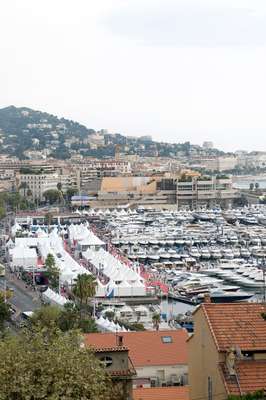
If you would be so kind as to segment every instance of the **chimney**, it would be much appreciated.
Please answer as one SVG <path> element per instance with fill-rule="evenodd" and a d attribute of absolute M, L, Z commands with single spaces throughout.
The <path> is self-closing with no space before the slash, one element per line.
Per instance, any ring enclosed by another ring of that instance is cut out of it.
<path fill-rule="evenodd" d="M 204 294 L 204 301 L 202 302 L 207 303 L 211 303 L 211 298 L 209 293 L 205 293 L 207 294 Z"/>
<path fill-rule="evenodd" d="M 123 336 L 118 335 L 116 339 L 117 343 L 117 346 L 122 347 L 123 345 Z"/>

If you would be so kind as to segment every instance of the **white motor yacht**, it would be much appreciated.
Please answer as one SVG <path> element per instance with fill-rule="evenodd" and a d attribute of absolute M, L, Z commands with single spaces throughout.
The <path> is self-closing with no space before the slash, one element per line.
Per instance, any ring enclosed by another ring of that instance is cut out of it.
<path fill-rule="evenodd" d="M 197 259 L 201 257 L 201 255 L 199 251 L 196 247 L 192 247 L 189 252 L 190 256 Z"/>
<path fill-rule="evenodd" d="M 211 255 L 208 249 L 203 248 L 203 249 L 200 250 L 201 254 L 201 258 L 207 260 L 205 259 L 210 259 Z"/>
<path fill-rule="evenodd" d="M 224 258 L 228 260 L 230 260 L 234 259 L 234 255 L 232 250 L 227 248 L 223 248 L 225 249 L 222 249 L 222 253 L 223 257 Z"/>
<path fill-rule="evenodd" d="M 179 260 L 181 258 L 179 254 L 174 250 L 173 249 L 169 249 L 168 252 L 170 256 L 171 260 Z"/>
<path fill-rule="evenodd" d="M 237 248 L 235 248 L 231 251 L 233 251 L 234 257 L 235 258 L 239 258 L 241 254 L 239 249 Z"/>
<path fill-rule="evenodd" d="M 222 254 L 220 250 L 221 249 L 216 248 L 212 248 L 210 249 L 211 255 L 211 257 L 214 259 L 218 259 L 222 258 Z"/>
<path fill-rule="evenodd" d="M 251 254 L 250 255 L 250 251 L 246 248 L 242 248 L 241 247 L 240 252 L 241 257 L 245 258 L 249 258 Z"/>

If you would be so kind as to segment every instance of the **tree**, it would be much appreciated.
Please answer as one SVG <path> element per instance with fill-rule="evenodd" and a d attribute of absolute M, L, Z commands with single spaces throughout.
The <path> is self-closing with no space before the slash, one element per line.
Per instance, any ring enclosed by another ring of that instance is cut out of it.
<path fill-rule="evenodd" d="M 253 191 L 254 189 L 254 183 L 251 182 L 249 186 L 250 191 Z"/>
<path fill-rule="evenodd" d="M 42 307 L 34 312 L 31 318 L 31 323 L 34 325 L 38 326 L 43 329 L 43 328 L 47 328 L 49 330 L 54 329 L 55 326 L 58 326 L 61 313 L 61 311 L 59 307 L 51 305 L 47 305 Z"/>
<path fill-rule="evenodd" d="M 106 311 L 104 315 L 105 317 L 106 318 L 110 320 L 114 320 L 115 318 L 115 312 L 111 311 Z"/>
<path fill-rule="evenodd" d="M 5 298 L 4 293 L 1 292 L 0 295 L 0 330 L 1 332 L 4 328 L 6 322 L 10 320 L 11 316 L 11 308 L 10 304 L 5 301 Z"/>
<path fill-rule="evenodd" d="M 0 343 L 0 374 L 1 378 L 0 395 L 0 400 L 72 400 L 85 399 L 110 400 L 115 398 L 112 393 L 113 387 L 110 379 L 99 362 L 88 348 L 81 348 L 81 338 L 76 332 L 72 332 L 65 334 L 57 330 L 50 332 L 44 329 L 33 328 L 29 330 L 25 330 L 18 335 L 9 336 L 4 338 Z"/>
<path fill-rule="evenodd" d="M 31 324 L 35 326 L 39 326 L 41 329 L 45 328 L 50 331 L 56 327 L 63 332 L 67 332 L 71 330 L 79 329 L 83 333 L 88 333 L 97 332 L 97 327 L 94 320 L 88 316 L 84 319 L 80 319 L 78 306 L 71 302 L 67 302 L 62 309 L 56 306 L 50 305 L 46 305 L 35 311 L 31 319 Z"/>
<path fill-rule="evenodd" d="M 25 182 L 21 182 L 21 185 L 20 183 L 19 189 L 23 189 L 23 197 L 27 196 L 26 195 L 26 190 L 28 187 L 27 183 Z"/>
<path fill-rule="evenodd" d="M 71 201 L 72 195 L 73 197 L 76 193 L 77 195 L 78 190 L 75 188 L 68 188 L 66 192 L 66 196 L 68 201 Z"/>
<path fill-rule="evenodd" d="M 4 218 L 6 215 L 6 211 L 4 207 L 2 206 L 0 206 L 0 220 Z"/>
<path fill-rule="evenodd" d="M 43 195 L 46 201 L 47 201 L 51 204 L 52 204 L 58 201 L 60 197 L 60 192 L 56 189 L 49 189 L 43 193 Z"/>
<path fill-rule="evenodd" d="M 32 192 L 29 188 L 26 193 L 27 197 L 31 197 L 32 196 Z"/>
<path fill-rule="evenodd" d="M 48 232 L 50 232 L 50 226 L 52 222 L 53 216 L 54 215 L 50 212 L 47 212 L 45 215 L 44 220 L 48 227 Z"/>
<path fill-rule="evenodd" d="M 88 301 L 95 296 L 97 284 L 96 280 L 92 275 L 86 274 L 78 274 L 77 279 L 76 277 L 75 283 L 72 289 L 72 291 L 75 297 L 78 302 L 78 304 L 80 311 L 80 317 L 82 320 L 82 313 L 85 308 L 87 312 L 88 310 Z"/>
<path fill-rule="evenodd" d="M 46 272 L 45 274 L 49 281 L 50 286 L 54 289 L 58 290 L 59 284 L 59 270 L 57 266 L 56 265 L 54 257 L 51 253 L 49 253 L 46 258 L 45 263 L 46 268 Z"/>
<path fill-rule="evenodd" d="M 159 329 L 159 325 L 161 321 L 160 320 L 160 314 L 156 313 L 152 316 L 153 325 L 155 330 L 156 328 L 157 332 Z"/>
<path fill-rule="evenodd" d="M 62 189 L 62 183 L 60 182 L 57 183 L 57 187 L 59 194 L 60 202 L 62 202 L 64 204 L 65 201 Z"/>

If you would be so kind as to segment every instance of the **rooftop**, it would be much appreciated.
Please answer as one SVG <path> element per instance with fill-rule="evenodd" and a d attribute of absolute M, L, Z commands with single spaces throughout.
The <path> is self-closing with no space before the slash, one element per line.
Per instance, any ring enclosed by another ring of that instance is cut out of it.
<path fill-rule="evenodd" d="M 128 351 L 128 348 L 124 346 L 117 346 L 115 345 L 111 347 L 104 346 L 98 347 L 93 346 L 93 351 L 96 353 L 107 352 Z"/>
<path fill-rule="evenodd" d="M 266 350 L 266 321 L 262 318 L 261 313 L 266 311 L 266 306 L 260 303 L 231 303 L 223 304 L 205 303 L 201 306 L 204 313 L 215 341 L 218 351 L 226 351 L 231 347 L 238 347 L 243 351 L 251 351 Z"/>
<path fill-rule="evenodd" d="M 133 389 L 133 399 L 136 400 L 189 400 L 189 397 L 188 386 L 179 387 L 165 387 L 145 388 L 141 388 Z"/>
<path fill-rule="evenodd" d="M 137 367 L 152 365 L 165 365 L 188 364 L 187 346 L 186 341 L 188 337 L 187 331 L 183 329 L 177 330 L 132 332 L 119 333 L 119 336 L 123 336 L 123 345 L 129 349 L 129 356 L 131 359 L 134 366 Z M 116 333 L 91 333 L 93 334 L 86 334 L 85 343 L 93 348 L 108 347 L 116 347 Z"/>
<path fill-rule="evenodd" d="M 238 395 L 255 392 L 255 391 L 262 390 L 266 391 L 266 360 L 257 360 L 259 361 L 251 360 L 247 360 L 243 361 L 238 361 L 235 368 L 237 373 L 238 383 L 235 375 L 228 375 L 225 365 L 222 365 L 221 367 L 226 388 L 229 394 Z"/>

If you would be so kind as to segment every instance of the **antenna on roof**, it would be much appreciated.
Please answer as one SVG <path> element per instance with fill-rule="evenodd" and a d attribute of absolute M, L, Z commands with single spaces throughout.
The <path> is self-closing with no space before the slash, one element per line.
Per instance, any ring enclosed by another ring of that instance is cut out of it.
<path fill-rule="evenodd" d="M 228 351 L 226 355 L 226 364 L 228 371 L 229 375 L 236 375 L 235 364 L 235 349 L 231 347 Z"/>
<path fill-rule="evenodd" d="M 245 358 L 244 357 L 241 350 L 239 346 L 235 346 L 235 348 L 236 358 L 241 360 L 241 359 Z"/>

